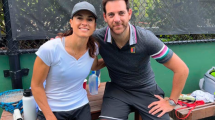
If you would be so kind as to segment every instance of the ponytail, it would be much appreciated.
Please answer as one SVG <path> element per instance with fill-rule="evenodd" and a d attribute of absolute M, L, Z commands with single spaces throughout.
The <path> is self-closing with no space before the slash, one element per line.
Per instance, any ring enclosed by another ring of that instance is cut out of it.
<path fill-rule="evenodd" d="M 87 45 L 87 48 L 89 48 L 89 53 L 90 57 L 95 58 L 96 54 L 96 45 L 94 44 L 98 44 L 97 45 L 99 44 L 95 41 L 95 38 L 91 35 L 89 38 Z"/>

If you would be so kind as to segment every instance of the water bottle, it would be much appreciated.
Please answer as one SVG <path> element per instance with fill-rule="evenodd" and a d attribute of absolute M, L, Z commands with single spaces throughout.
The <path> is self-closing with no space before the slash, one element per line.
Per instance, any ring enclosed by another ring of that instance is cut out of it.
<path fill-rule="evenodd" d="M 91 75 L 89 77 L 89 84 L 88 82 L 89 86 L 89 91 L 91 95 L 95 95 L 98 94 L 98 78 L 95 73 L 95 71 L 92 71 Z"/>
<path fill-rule="evenodd" d="M 33 96 L 32 95 L 31 89 L 25 89 L 23 95 L 22 102 L 23 100 L 23 108 L 24 116 L 24 120 L 36 120 L 37 113 L 36 112 L 36 103 Z"/>

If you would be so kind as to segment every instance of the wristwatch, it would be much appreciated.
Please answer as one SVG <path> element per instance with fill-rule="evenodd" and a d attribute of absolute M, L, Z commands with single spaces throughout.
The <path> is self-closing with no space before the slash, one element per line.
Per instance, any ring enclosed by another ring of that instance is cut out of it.
<path fill-rule="evenodd" d="M 172 106 L 176 106 L 177 105 L 174 100 L 170 99 L 168 99 L 169 104 Z"/>

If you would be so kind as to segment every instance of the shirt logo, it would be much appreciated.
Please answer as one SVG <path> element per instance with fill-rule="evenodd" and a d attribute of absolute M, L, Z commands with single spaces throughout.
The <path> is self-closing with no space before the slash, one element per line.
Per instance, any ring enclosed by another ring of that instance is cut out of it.
<path fill-rule="evenodd" d="M 135 47 L 131 47 L 131 53 L 135 53 Z"/>

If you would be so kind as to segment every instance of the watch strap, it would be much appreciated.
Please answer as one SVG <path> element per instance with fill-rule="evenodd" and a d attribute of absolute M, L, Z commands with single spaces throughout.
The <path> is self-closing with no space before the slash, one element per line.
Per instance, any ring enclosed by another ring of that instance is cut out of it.
<path fill-rule="evenodd" d="M 178 104 L 172 99 L 170 98 L 169 97 L 168 101 L 170 105 L 175 106 Z"/>

